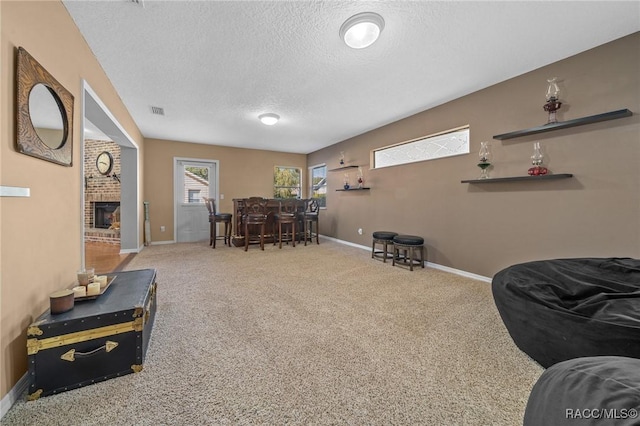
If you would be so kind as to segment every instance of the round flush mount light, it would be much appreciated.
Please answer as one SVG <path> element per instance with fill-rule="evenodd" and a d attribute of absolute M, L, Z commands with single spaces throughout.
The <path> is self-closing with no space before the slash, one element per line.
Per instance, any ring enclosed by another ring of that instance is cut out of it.
<path fill-rule="evenodd" d="M 355 15 L 346 20 L 341 27 L 339 32 L 340 36 L 349 47 L 356 49 L 366 48 L 375 42 L 378 38 L 384 27 L 384 19 L 379 15 L 372 12 L 364 12 Z"/>
<path fill-rule="evenodd" d="M 266 113 L 258 116 L 258 117 L 263 124 L 268 125 L 270 126 L 275 124 L 279 121 L 280 117 L 280 116 L 274 113 Z"/>

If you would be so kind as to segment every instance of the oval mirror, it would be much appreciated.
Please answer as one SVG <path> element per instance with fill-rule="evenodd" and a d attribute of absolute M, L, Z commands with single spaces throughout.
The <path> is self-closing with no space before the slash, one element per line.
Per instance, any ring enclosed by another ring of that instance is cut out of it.
<path fill-rule="evenodd" d="M 60 106 L 60 101 L 55 92 L 43 84 L 39 83 L 34 85 L 29 95 L 29 115 L 35 131 L 38 136 L 45 145 L 52 149 L 58 149 L 62 147 L 66 140 L 63 111 Z"/>

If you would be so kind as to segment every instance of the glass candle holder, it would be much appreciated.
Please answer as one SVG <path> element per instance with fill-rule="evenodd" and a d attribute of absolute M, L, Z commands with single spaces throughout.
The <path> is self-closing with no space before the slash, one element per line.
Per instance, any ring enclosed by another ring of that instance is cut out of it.
<path fill-rule="evenodd" d="M 533 155 L 532 154 L 531 159 L 533 167 L 529 168 L 528 174 L 534 176 L 543 175 L 547 174 L 548 170 L 547 168 L 542 166 L 544 156 L 539 142 L 534 142 L 534 146 Z"/>
<path fill-rule="evenodd" d="M 90 280 L 90 274 L 87 270 L 83 269 L 77 271 L 77 278 L 79 285 L 83 286 L 87 286 L 92 280 L 92 277 Z"/>
<path fill-rule="evenodd" d="M 547 124 L 557 123 L 557 118 L 556 111 L 561 108 L 562 103 L 558 101 L 560 91 L 556 81 L 557 81 L 556 76 L 547 80 L 548 83 L 546 95 L 546 103 L 543 108 L 549 115 Z"/>
<path fill-rule="evenodd" d="M 554 101 L 558 100 L 559 92 L 560 92 L 559 88 L 557 84 L 557 77 L 553 77 L 547 80 L 548 83 L 546 95 L 545 99 L 548 102 L 553 100 Z"/>
<path fill-rule="evenodd" d="M 481 146 L 479 152 L 479 161 L 477 165 L 481 170 L 481 174 L 479 179 L 486 179 L 490 178 L 489 174 L 488 169 L 491 165 L 492 157 L 491 148 L 488 142 L 481 142 Z"/>

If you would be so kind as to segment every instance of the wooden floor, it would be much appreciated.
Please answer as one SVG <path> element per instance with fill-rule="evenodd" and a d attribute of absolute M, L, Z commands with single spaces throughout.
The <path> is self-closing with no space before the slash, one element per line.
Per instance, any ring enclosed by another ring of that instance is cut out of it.
<path fill-rule="evenodd" d="M 124 254 L 120 254 L 120 245 L 94 242 L 85 242 L 85 263 L 86 267 L 95 267 L 95 274 L 102 274 L 121 270 L 135 257 L 135 253 Z"/>

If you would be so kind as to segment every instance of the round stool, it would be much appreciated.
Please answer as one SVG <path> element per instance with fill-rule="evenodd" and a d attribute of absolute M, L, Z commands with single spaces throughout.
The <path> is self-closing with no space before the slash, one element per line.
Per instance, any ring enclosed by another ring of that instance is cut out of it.
<path fill-rule="evenodd" d="M 386 263 L 386 259 L 392 254 L 388 250 L 388 246 L 393 244 L 393 238 L 399 234 L 394 232 L 382 231 L 373 232 L 372 257 L 373 258 L 383 259 L 381 260 Z M 382 250 L 375 250 L 376 244 L 382 244 Z"/>
<path fill-rule="evenodd" d="M 419 264 L 424 269 L 424 239 L 418 236 L 404 235 L 396 235 L 393 239 L 393 245 L 394 245 L 392 266 L 396 266 L 396 259 L 406 265 L 408 263 L 410 271 L 413 271 L 413 266 Z M 416 257 L 416 250 L 419 250 L 420 258 Z M 400 257 L 400 253 L 401 249 L 404 253 L 403 257 Z"/>

